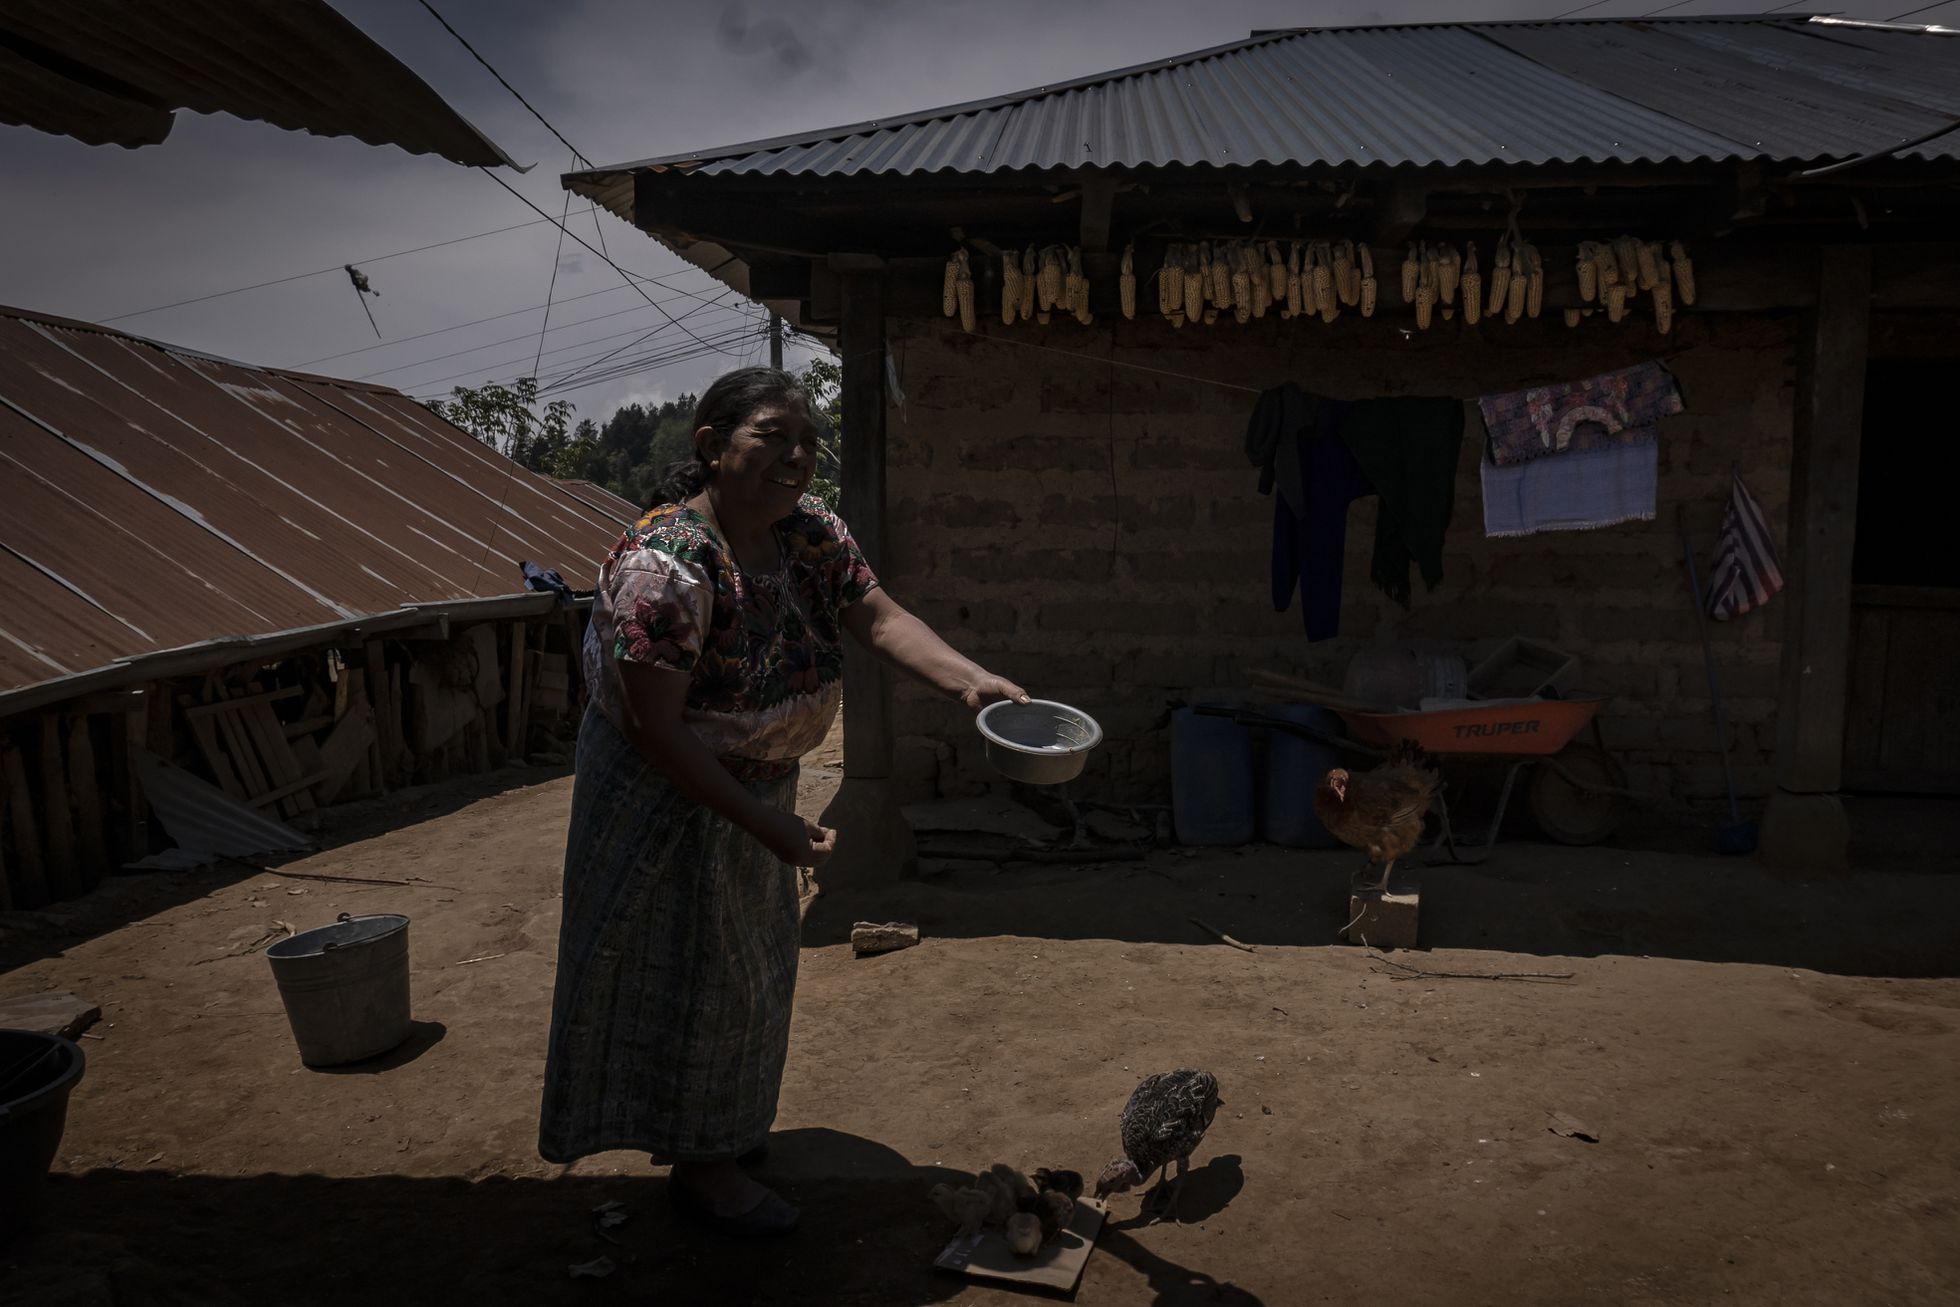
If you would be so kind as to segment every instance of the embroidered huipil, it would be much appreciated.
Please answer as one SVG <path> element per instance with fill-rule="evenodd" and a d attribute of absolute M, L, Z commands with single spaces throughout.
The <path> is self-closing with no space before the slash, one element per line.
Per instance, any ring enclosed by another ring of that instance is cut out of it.
<path fill-rule="evenodd" d="M 785 769 L 824 740 L 841 702 L 843 610 L 879 584 L 843 522 L 813 497 L 805 497 L 795 512 L 775 526 L 783 557 L 781 569 L 763 575 L 742 571 L 727 545 L 702 515 L 681 504 L 653 508 L 627 531 L 601 568 L 584 649 L 584 670 L 595 706 L 623 731 L 627 728 L 618 663 L 633 662 L 691 674 L 683 720 L 740 775 L 764 775 Z"/>

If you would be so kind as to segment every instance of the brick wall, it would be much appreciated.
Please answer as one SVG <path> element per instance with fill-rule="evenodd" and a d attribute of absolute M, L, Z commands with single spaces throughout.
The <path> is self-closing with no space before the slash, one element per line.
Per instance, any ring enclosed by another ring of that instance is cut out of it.
<path fill-rule="evenodd" d="M 892 343 L 907 404 L 888 413 L 890 523 L 883 572 L 891 591 L 982 664 L 1095 714 L 1111 741 L 1089 764 L 1093 792 L 1142 802 L 1168 795 L 1167 702 L 1238 691 L 1252 667 L 1291 669 L 1339 685 L 1351 654 L 1373 641 L 1446 640 L 1474 660 L 1512 633 L 1545 639 L 1582 659 L 1581 687 L 1613 694 L 1604 729 L 1637 786 L 1691 799 L 1721 792 L 1697 631 L 1680 557 L 1675 509 L 1685 503 L 1704 572 L 1709 567 L 1730 464 L 1738 465 L 1781 538 L 1787 515 L 1794 344 L 1791 320 L 1688 315 L 1669 338 L 1596 320 L 1573 332 L 1550 320 L 1493 330 L 1402 335 L 1397 318 L 1172 329 L 1159 321 L 1015 327 L 1000 341 L 936 321 L 894 322 Z M 1254 393 L 1108 365 L 1111 350 L 1122 361 L 1259 389 L 1287 379 L 1340 398 L 1422 393 L 1470 396 L 1596 373 L 1665 352 L 1683 387 L 1689 410 L 1662 428 L 1660 514 L 1655 522 L 1504 540 L 1483 537 L 1476 424 L 1467 429 L 1442 585 L 1402 612 L 1368 581 L 1375 501 L 1360 500 L 1349 513 L 1341 639 L 1308 646 L 1296 610 L 1274 614 L 1267 593 L 1272 508 L 1241 448 Z M 1742 788 L 1760 794 L 1770 787 L 1782 604 L 1713 628 Z M 897 692 L 898 776 L 905 799 L 973 791 L 991 782 L 966 713 L 904 683 Z"/>

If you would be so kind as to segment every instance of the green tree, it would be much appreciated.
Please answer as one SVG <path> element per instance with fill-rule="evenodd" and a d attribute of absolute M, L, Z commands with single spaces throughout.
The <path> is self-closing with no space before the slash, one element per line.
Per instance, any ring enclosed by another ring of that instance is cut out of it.
<path fill-rule="evenodd" d="M 440 416 L 529 469 L 556 475 L 551 469 L 564 458 L 572 444 L 571 421 L 575 406 L 566 400 L 553 400 L 538 411 L 538 383 L 535 377 L 521 377 L 508 384 L 493 382 L 480 387 L 457 386 L 448 400 L 429 400 L 429 407 Z"/>

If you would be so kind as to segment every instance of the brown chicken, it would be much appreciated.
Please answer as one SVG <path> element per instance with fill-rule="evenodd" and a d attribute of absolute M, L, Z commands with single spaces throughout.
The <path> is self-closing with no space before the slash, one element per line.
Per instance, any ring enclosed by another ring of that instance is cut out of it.
<path fill-rule="evenodd" d="M 1343 842 L 1368 854 L 1369 866 L 1381 864 L 1380 890 L 1386 891 L 1394 861 L 1410 852 L 1419 843 L 1426 815 L 1440 786 L 1440 776 L 1418 746 L 1403 740 L 1392 750 L 1386 763 L 1358 775 L 1337 767 L 1324 776 L 1314 795 L 1315 812 L 1328 831 Z"/>

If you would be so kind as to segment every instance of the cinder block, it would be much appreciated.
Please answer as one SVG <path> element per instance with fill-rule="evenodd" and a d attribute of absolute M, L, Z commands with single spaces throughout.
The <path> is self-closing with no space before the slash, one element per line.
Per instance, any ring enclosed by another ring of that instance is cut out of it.
<path fill-rule="evenodd" d="M 1344 934 L 1349 942 L 1369 947 L 1410 948 L 1417 947 L 1420 886 L 1416 882 L 1397 877 L 1391 880 L 1389 891 L 1364 890 L 1350 891 L 1348 914 L 1351 923 Z"/>

